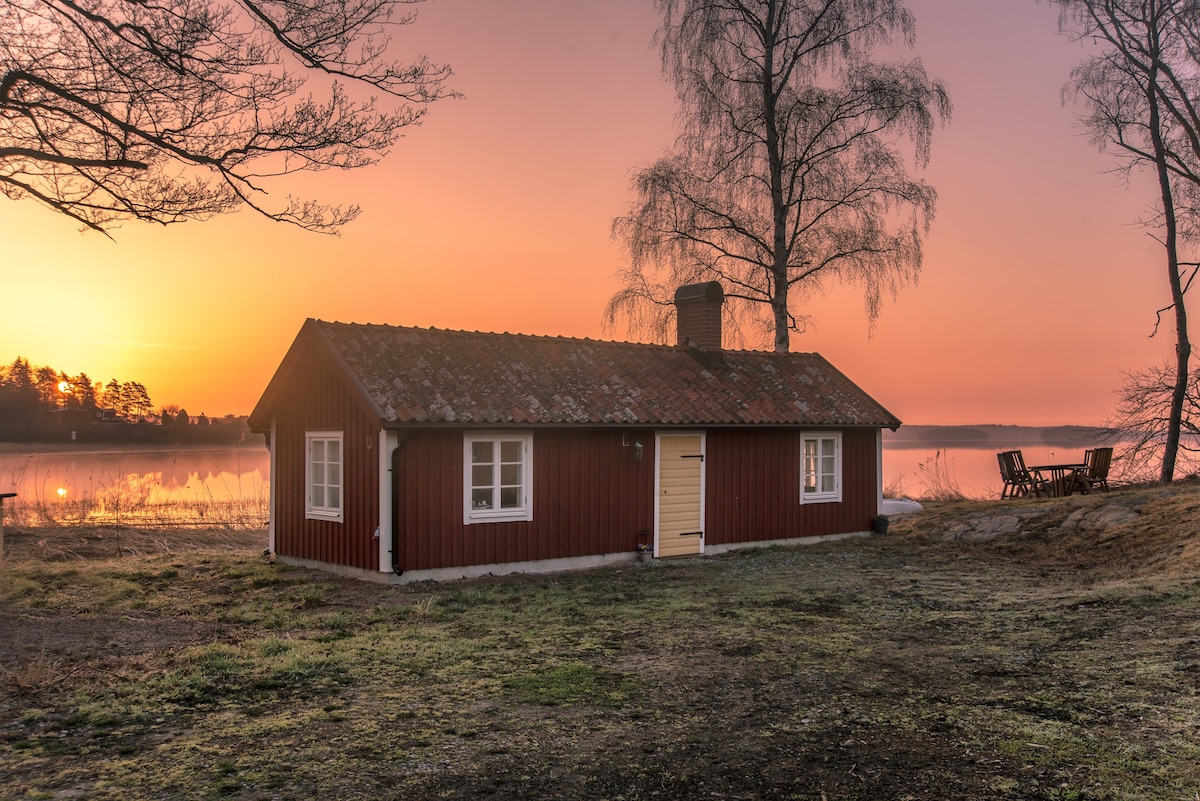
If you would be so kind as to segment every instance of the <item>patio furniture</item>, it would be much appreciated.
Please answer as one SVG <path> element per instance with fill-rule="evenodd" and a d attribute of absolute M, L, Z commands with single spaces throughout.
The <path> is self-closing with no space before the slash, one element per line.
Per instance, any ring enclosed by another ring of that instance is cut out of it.
<path fill-rule="evenodd" d="M 1050 478 L 1044 481 L 1041 488 L 1043 492 L 1053 497 L 1069 496 L 1079 485 L 1077 478 L 1087 466 L 1083 463 L 1064 463 L 1028 466 L 1029 471 L 1040 478 L 1045 474 L 1049 474 Z M 1086 491 L 1086 487 L 1082 488 Z"/>
<path fill-rule="evenodd" d="M 1075 483 L 1083 488 L 1085 492 L 1089 492 L 1095 487 L 1100 486 L 1104 491 L 1109 492 L 1108 477 L 1113 451 L 1113 447 L 1104 447 L 1085 451 L 1084 467 L 1075 473 L 1074 478 Z"/>
<path fill-rule="evenodd" d="M 1025 464 L 1020 450 L 999 452 L 997 456 L 1003 484 L 1001 498 L 1015 498 L 1029 494 L 1040 495 L 1046 482 L 1039 475 L 1035 475 Z"/>

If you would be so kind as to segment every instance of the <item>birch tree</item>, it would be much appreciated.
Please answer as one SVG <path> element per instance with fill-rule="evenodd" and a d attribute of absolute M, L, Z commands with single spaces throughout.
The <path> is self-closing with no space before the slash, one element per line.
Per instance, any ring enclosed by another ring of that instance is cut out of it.
<path fill-rule="evenodd" d="M 875 321 L 883 298 L 919 276 L 923 239 L 935 210 L 935 189 L 911 175 L 900 145 L 908 143 L 916 166 L 927 164 L 933 129 L 951 113 L 944 84 L 928 77 L 919 59 L 893 64 L 871 60 L 877 47 L 913 44 L 914 18 L 898 0 L 654 0 L 665 20 L 657 35 L 664 74 L 673 82 L 680 105 L 678 136 L 673 151 L 637 172 L 632 182 L 636 199 L 611 229 L 630 257 L 621 288 L 610 300 L 604 315 L 609 326 L 623 320 L 634 333 L 663 339 L 670 323 L 672 293 L 679 285 L 714 279 L 722 283 L 734 323 L 757 325 L 776 351 L 789 350 L 791 333 L 804 328 L 798 295 L 840 282 L 862 286 L 867 319 Z"/>
<path fill-rule="evenodd" d="M 281 195 L 280 179 L 299 172 L 363 167 L 379 160 L 406 127 L 419 123 L 430 103 L 449 94 L 443 83 L 451 71 L 421 56 L 398 62 L 389 55 L 389 34 L 415 21 L 414 0 L 58 0 L 0 0 L 0 191 L 10 198 L 36 200 L 92 229 L 103 230 L 126 218 L 168 224 L 248 207 L 272 219 L 328 233 L 357 216 L 359 210 Z"/>
<path fill-rule="evenodd" d="M 1054 0 L 1061 10 L 1060 29 L 1073 39 L 1085 39 L 1097 45 L 1100 51 L 1075 70 L 1067 95 L 1083 102 L 1086 111 L 1081 118 L 1098 146 L 1116 152 L 1126 173 L 1147 169 L 1158 186 L 1159 208 L 1144 222 L 1163 247 L 1171 304 L 1158 311 L 1158 320 L 1169 313 L 1175 331 L 1175 357 L 1170 399 L 1162 429 L 1160 482 L 1173 481 L 1189 387 L 1190 344 L 1185 296 L 1198 266 L 1181 258 L 1183 247 L 1197 235 L 1196 199 L 1200 196 L 1200 52 L 1200 2 L 1196 0 Z M 1137 396 L 1160 381 L 1161 375 L 1150 372 L 1128 374 L 1128 381 L 1148 380 L 1147 387 L 1126 386 L 1126 396 Z"/>

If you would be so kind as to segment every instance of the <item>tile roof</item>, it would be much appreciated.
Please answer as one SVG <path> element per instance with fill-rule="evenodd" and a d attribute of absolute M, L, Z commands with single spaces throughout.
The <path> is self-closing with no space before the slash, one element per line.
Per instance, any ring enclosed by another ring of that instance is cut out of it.
<path fill-rule="evenodd" d="M 383 424 L 528 425 L 578 424 L 661 425 L 753 425 L 898 427 L 898 420 L 818 354 L 745 351 L 706 352 L 691 348 L 557 337 L 472 332 L 309 320 L 304 326 L 323 341 L 377 411 Z"/>

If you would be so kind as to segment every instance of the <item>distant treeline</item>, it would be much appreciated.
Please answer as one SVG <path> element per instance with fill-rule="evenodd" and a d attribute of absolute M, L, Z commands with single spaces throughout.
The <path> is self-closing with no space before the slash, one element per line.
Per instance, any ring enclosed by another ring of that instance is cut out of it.
<path fill-rule="evenodd" d="M 203 414 L 194 416 L 176 405 L 167 405 L 156 409 L 145 386 L 135 381 L 121 382 L 114 378 L 105 383 L 95 382 L 84 372 L 73 376 L 50 367 L 31 365 L 26 359 L 19 357 L 9 365 L 0 367 L 0 441 L 19 442 L 139 443 L 188 444 L 231 444 L 250 438 L 245 416 L 228 415 L 212 419 Z"/>
<path fill-rule="evenodd" d="M 933 447 L 946 448 L 955 447 L 980 448 L 993 446 L 1006 447 L 1017 444 L 1039 442 L 1049 446 L 1072 447 L 1083 443 L 1088 446 L 1111 443 L 1120 440 L 1121 432 L 1102 427 L 1065 425 L 1044 427 L 1036 427 L 1009 425 L 945 426 L 912 425 L 904 426 L 895 432 L 884 432 L 884 441 L 896 447 Z"/>

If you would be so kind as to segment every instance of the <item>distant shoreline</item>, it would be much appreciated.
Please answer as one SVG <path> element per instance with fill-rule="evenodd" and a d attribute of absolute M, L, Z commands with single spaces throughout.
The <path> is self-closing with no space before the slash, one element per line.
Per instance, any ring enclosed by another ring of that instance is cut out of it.
<path fill-rule="evenodd" d="M 1067 446 L 1085 444 L 1104 444 L 1118 439 L 1109 429 L 1095 426 L 1047 426 L 1043 427 L 989 424 L 970 426 L 949 426 L 921 425 L 903 426 L 896 432 L 885 430 L 883 434 L 884 444 L 893 447 L 909 448 L 924 447 L 959 447 L 982 448 L 1033 443 Z"/>

